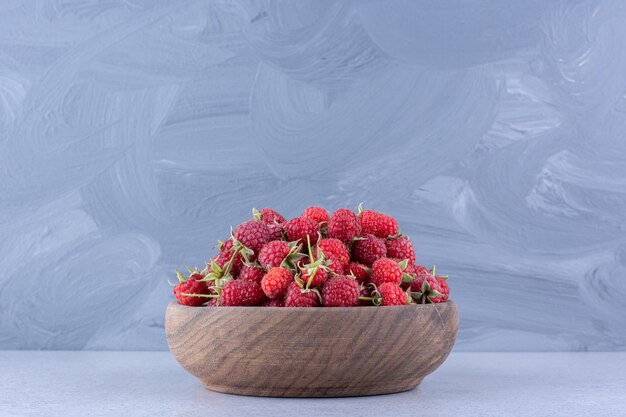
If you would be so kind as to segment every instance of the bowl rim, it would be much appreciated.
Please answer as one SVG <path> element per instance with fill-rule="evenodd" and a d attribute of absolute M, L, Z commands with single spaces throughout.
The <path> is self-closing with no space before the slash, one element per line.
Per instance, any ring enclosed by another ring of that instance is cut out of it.
<path fill-rule="evenodd" d="M 195 310 L 200 311 L 204 310 L 211 311 L 262 311 L 274 312 L 279 311 L 352 311 L 357 311 L 365 309 L 371 311 L 377 311 L 383 308 L 383 311 L 396 310 L 408 308 L 417 308 L 419 309 L 434 308 L 438 309 L 452 307 L 459 308 L 454 299 L 449 299 L 445 302 L 441 303 L 417 304 L 410 304 L 398 306 L 363 306 L 341 307 L 286 307 L 264 306 L 230 306 L 221 308 L 217 308 L 213 306 L 187 306 L 179 303 L 175 300 L 171 300 L 168 304 L 167 309 L 172 308 L 178 308 L 182 310 Z"/>

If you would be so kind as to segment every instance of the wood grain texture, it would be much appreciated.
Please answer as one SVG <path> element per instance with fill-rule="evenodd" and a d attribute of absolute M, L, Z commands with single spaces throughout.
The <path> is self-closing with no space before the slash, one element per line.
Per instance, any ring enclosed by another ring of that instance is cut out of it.
<path fill-rule="evenodd" d="M 326 397 L 371 395 L 398 392 L 413 389 L 445 360 L 455 342 L 458 326 L 457 305 L 452 301 L 436 305 L 416 305 L 391 307 L 331 308 L 279 308 L 263 307 L 193 308 L 170 303 L 166 313 L 166 334 L 170 350 L 183 367 L 202 381 L 207 388 L 222 392 L 246 395 L 290 397 Z"/>

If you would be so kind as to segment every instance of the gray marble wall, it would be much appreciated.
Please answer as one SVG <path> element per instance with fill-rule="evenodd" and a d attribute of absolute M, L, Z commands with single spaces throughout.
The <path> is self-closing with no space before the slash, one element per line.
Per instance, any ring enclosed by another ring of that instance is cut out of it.
<path fill-rule="evenodd" d="M 462 317 L 458 350 L 623 350 L 626 346 L 626 8 L 623 1 L 456 0 L 418 1 L 300 1 L 2 0 L 0 12 L 0 349 L 165 349 L 162 312 L 171 295 L 166 280 L 175 268 L 202 264 L 217 239 L 226 237 L 229 226 L 248 218 L 251 207 L 271 206 L 292 217 L 309 204 L 355 207 L 360 202 L 398 217 L 402 230 L 414 239 L 420 261 L 446 272 Z"/>

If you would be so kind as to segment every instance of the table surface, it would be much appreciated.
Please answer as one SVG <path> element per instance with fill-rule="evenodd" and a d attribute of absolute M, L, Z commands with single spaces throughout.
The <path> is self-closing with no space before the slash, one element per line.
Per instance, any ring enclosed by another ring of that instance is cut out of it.
<path fill-rule="evenodd" d="M 180 368 L 169 352 L 86 352 L 0 351 L 0 416 L 7 416 L 161 416 L 298 416 L 456 416 L 626 416 L 626 353 L 452 353 L 446 362 L 416 389 L 408 392 L 379 396 L 330 399 L 290 399 L 246 397 L 209 392 L 193 377 Z"/>

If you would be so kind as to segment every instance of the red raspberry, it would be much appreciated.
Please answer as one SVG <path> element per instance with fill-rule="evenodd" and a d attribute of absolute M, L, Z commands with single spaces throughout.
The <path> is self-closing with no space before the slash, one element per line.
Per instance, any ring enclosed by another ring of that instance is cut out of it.
<path fill-rule="evenodd" d="M 343 264 L 347 264 L 350 259 L 350 255 L 345 245 L 341 240 L 333 238 L 326 238 L 320 240 L 317 244 L 317 246 L 323 253 L 327 258 L 333 258 Z"/>
<path fill-rule="evenodd" d="M 426 280 L 427 287 L 426 291 L 430 291 L 431 288 L 437 288 L 438 284 L 435 277 L 431 275 L 430 270 L 426 273 L 420 273 L 411 281 L 409 286 L 412 293 L 421 295 L 425 291 L 421 290 L 424 285 L 424 280 Z"/>
<path fill-rule="evenodd" d="M 317 222 L 317 223 L 321 223 L 328 222 L 329 218 L 328 212 L 323 208 L 315 206 L 312 206 L 305 209 L 301 217 L 306 217 L 311 219 Z"/>
<path fill-rule="evenodd" d="M 263 246 L 258 256 L 258 260 L 261 265 L 265 267 L 279 267 L 285 259 L 290 253 L 291 250 L 287 242 L 279 240 L 269 242 Z"/>
<path fill-rule="evenodd" d="M 387 282 L 378 286 L 378 292 L 380 296 L 380 306 L 386 306 L 403 305 L 407 304 L 407 295 L 399 286 L 389 282 Z"/>
<path fill-rule="evenodd" d="M 263 268 L 255 266 L 243 265 L 239 274 L 238 279 L 244 281 L 254 282 L 260 285 L 262 279 L 266 272 Z"/>
<path fill-rule="evenodd" d="M 366 234 L 361 236 L 361 238 L 354 241 L 352 248 L 352 255 L 353 259 L 367 266 L 371 266 L 377 259 L 387 256 L 387 249 L 384 241 L 381 239 L 371 234 Z"/>
<path fill-rule="evenodd" d="M 339 275 L 343 274 L 344 267 L 350 261 L 350 255 L 345 245 L 341 240 L 333 238 L 326 238 L 320 240 L 317 245 L 317 248 L 321 250 L 324 255 L 330 263 L 327 268 L 334 273 Z M 318 250 L 314 250 L 314 255 L 316 256 Z"/>
<path fill-rule="evenodd" d="M 420 274 L 423 274 L 430 275 L 431 271 L 427 268 L 421 265 L 413 264 L 408 264 L 407 267 L 404 272 L 414 277 Z"/>
<path fill-rule="evenodd" d="M 431 300 L 434 303 L 440 303 L 444 302 L 448 300 L 450 291 L 449 287 L 445 278 L 441 277 L 437 277 L 438 286 L 437 291 L 443 295 L 439 297 L 432 297 Z"/>
<path fill-rule="evenodd" d="M 280 267 L 272 267 L 262 279 L 261 284 L 263 291 L 268 298 L 279 298 L 284 296 L 286 291 L 293 279 L 293 275 L 288 269 Z"/>
<path fill-rule="evenodd" d="M 409 275 L 414 278 L 421 274 L 430 275 L 430 270 L 423 266 L 415 264 L 407 264 L 407 266 L 403 272 Z M 401 287 L 405 290 L 409 289 L 412 283 L 403 281 Z"/>
<path fill-rule="evenodd" d="M 328 236 L 334 238 L 344 241 L 348 241 L 357 236 L 361 233 L 361 223 L 359 217 L 349 209 L 341 208 L 334 212 L 328 223 Z"/>
<path fill-rule="evenodd" d="M 421 304 L 430 302 L 435 303 L 440 303 L 448 300 L 450 291 L 445 278 L 440 276 L 433 275 L 434 271 L 434 266 L 433 268 L 433 272 L 427 270 L 427 273 L 419 273 L 410 283 L 410 289 L 412 297 L 416 302 Z"/>
<path fill-rule="evenodd" d="M 224 268 L 228 262 L 232 257 L 235 251 L 233 248 L 234 243 L 231 237 L 223 242 L 220 243 L 219 247 L 220 253 L 212 258 L 220 268 Z M 241 253 L 237 253 L 236 257 L 233 261 L 230 270 L 230 274 L 235 277 L 240 271 L 243 264 L 244 259 Z"/>
<path fill-rule="evenodd" d="M 226 266 L 233 256 L 234 250 L 230 250 L 228 251 L 223 251 L 218 254 L 211 259 L 213 261 L 223 270 L 225 270 Z M 242 268 L 244 260 L 241 253 L 237 253 L 234 260 L 232 261 L 229 272 L 233 276 L 237 276 Z"/>
<path fill-rule="evenodd" d="M 401 236 L 396 238 L 392 238 L 385 241 L 386 246 L 387 250 L 387 257 L 392 258 L 397 258 L 402 260 L 407 259 L 409 260 L 409 264 L 414 264 L 416 260 L 415 254 L 412 242 L 405 236 Z"/>
<path fill-rule="evenodd" d="M 250 220 L 241 224 L 235 229 L 234 236 L 237 240 L 247 248 L 252 250 L 256 255 L 264 245 L 269 242 L 269 230 L 266 224 L 260 221 Z"/>
<path fill-rule="evenodd" d="M 192 306 L 200 306 L 208 301 L 206 297 L 186 296 L 181 294 L 203 294 L 207 295 L 211 293 L 211 289 L 207 287 L 206 282 L 197 282 L 205 277 L 201 273 L 192 273 L 188 278 L 184 279 L 180 273 L 177 273 L 180 282 L 174 287 L 173 292 L 179 303 L 183 305 Z"/>
<path fill-rule="evenodd" d="M 359 303 L 360 287 L 358 283 L 354 278 L 346 276 L 337 276 L 331 279 L 323 286 L 322 295 L 323 305 L 327 307 L 347 307 L 356 305 Z"/>
<path fill-rule="evenodd" d="M 285 307 L 314 307 L 319 306 L 320 302 L 318 293 L 313 290 L 303 290 L 295 280 L 289 286 L 286 293 L 285 300 Z"/>
<path fill-rule="evenodd" d="M 327 281 L 328 277 L 328 272 L 321 267 L 315 268 L 306 268 L 306 267 L 302 269 L 301 278 L 304 284 L 310 287 L 318 287 L 322 285 Z M 310 284 L 308 284 L 309 279 L 313 274 L 313 278 Z"/>
<path fill-rule="evenodd" d="M 394 218 L 372 210 L 365 210 L 359 215 L 362 227 L 362 232 L 372 234 L 380 238 L 386 239 L 391 236 L 398 234 L 399 230 L 397 222 Z"/>
<path fill-rule="evenodd" d="M 380 286 L 382 283 L 389 282 L 399 286 L 402 281 L 402 270 L 396 262 L 388 258 L 381 258 L 373 263 L 371 272 L 370 281 L 377 286 Z"/>
<path fill-rule="evenodd" d="M 223 252 L 227 252 L 231 251 L 234 245 L 232 238 L 230 238 L 222 242 L 218 240 L 219 245 L 219 249 L 220 253 Z"/>
<path fill-rule="evenodd" d="M 316 242 L 318 238 L 319 224 L 314 220 L 304 217 L 297 217 L 284 223 L 284 229 L 289 241 L 295 241 L 299 240 L 302 244 L 307 244 L 307 236 L 309 237 L 312 244 Z"/>
<path fill-rule="evenodd" d="M 327 259 L 331 262 L 330 263 L 327 267 L 329 271 L 337 275 L 339 275 L 343 274 L 343 271 L 345 267 L 345 265 L 334 258 L 329 258 Z"/>
<path fill-rule="evenodd" d="M 269 228 L 270 241 L 277 240 L 282 240 L 283 238 L 283 225 L 278 223 L 270 223 L 272 224 L 267 224 L 268 230 Z"/>
<path fill-rule="evenodd" d="M 261 286 L 253 282 L 238 280 L 231 280 L 225 284 L 221 291 L 220 297 L 221 305 L 224 306 L 253 306 L 260 305 L 266 298 Z"/>
<path fill-rule="evenodd" d="M 374 305 L 372 301 L 372 290 L 368 287 L 370 286 L 362 286 L 360 292 L 360 297 L 364 297 L 359 299 L 359 305 L 362 306 L 372 306 Z"/>
<path fill-rule="evenodd" d="M 256 220 L 259 220 L 266 224 L 279 223 L 279 224 L 285 222 L 285 218 L 280 214 L 274 210 L 270 208 L 264 208 L 260 211 L 255 210 L 257 209 L 253 209 L 253 215 Z"/>
<path fill-rule="evenodd" d="M 280 299 L 267 299 L 262 305 L 262 306 L 269 307 L 283 307 L 286 305 L 285 304 L 284 300 Z"/>
<path fill-rule="evenodd" d="M 325 255 L 325 259 L 327 263 L 326 268 L 331 272 L 335 274 L 339 275 L 343 274 L 343 270 L 345 266 L 346 265 L 338 260 L 338 259 L 331 255 L 332 256 L 326 257 Z M 315 252 L 314 256 L 317 260 L 317 255 Z"/>
<path fill-rule="evenodd" d="M 360 263 L 354 262 L 349 262 L 344 269 L 346 275 L 353 275 L 359 283 L 363 283 L 368 281 L 370 276 L 370 272 L 371 272 L 367 266 Z"/>

